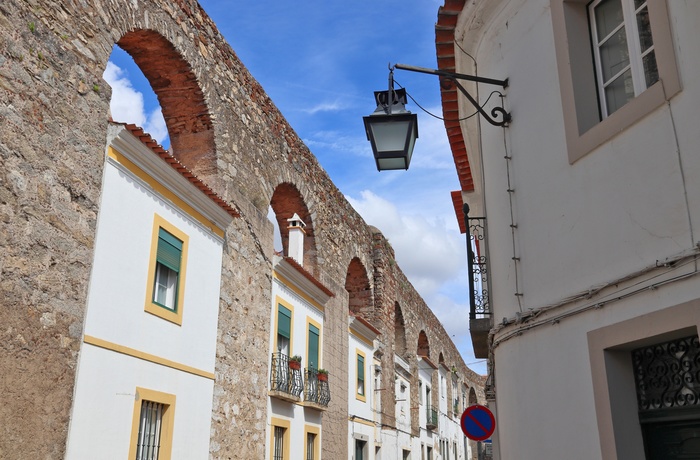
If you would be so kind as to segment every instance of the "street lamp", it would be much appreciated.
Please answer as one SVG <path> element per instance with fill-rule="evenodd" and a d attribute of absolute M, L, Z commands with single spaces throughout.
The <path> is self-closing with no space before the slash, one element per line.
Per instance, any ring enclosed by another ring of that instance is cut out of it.
<path fill-rule="evenodd" d="M 377 109 L 369 116 L 363 117 L 367 138 L 371 144 L 378 171 L 403 169 L 407 170 L 411 160 L 415 141 L 418 137 L 417 116 L 405 109 L 407 91 L 403 88 L 394 91 L 393 68 L 416 72 L 437 75 L 446 81 L 453 83 L 482 116 L 487 121 L 495 126 L 505 126 L 512 121 L 512 116 L 501 107 L 496 107 L 491 110 L 491 117 L 457 80 L 464 80 L 500 86 L 504 88 L 508 87 L 508 80 L 499 80 L 399 64 L 390 67 L 388 91 L 378 91 L 374 92 Z"/>
<path fill-rule="evenodd" d="M 371 144 L 378 171 L 389 170 L 408 169 L 411 159 L 416 138 L 418 138 L 417 115 L 405 109 L 406 100 L 406 89 L 394 90 L 393 73 L 393 68 L 389 76 L 389 91 L 378 91 L 374 92 L 377 108 L 371 115 L 363 117 L 367 138 Z"/>

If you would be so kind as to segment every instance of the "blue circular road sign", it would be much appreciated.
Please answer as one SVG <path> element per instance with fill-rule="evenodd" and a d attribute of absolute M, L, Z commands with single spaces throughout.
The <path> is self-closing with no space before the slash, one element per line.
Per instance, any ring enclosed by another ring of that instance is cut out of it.
<path fill-rule="evenodd" d="M 464 412 L 461 418 L 461 427 L 466 437 L 476 441 L 482 441 L 488 439 L 493 433 L 495 429 L 495 419 L 493 414 L 487 407 L 479 405 L 474 405 L 467 408 Z"/>

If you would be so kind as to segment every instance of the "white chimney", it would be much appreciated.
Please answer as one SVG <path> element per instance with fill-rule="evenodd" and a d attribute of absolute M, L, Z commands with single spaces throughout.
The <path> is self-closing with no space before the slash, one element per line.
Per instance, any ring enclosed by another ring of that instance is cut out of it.
<path fill-rule="evenodd" d="M 296 213 L 291 218 L 287 219 L 288 223 L 288 232 L 289 236 L 288 247 L 288 256 L 296 260 L 299 265 L 303 266 L 304 244 L 305 227 L 306 225 Z"/>

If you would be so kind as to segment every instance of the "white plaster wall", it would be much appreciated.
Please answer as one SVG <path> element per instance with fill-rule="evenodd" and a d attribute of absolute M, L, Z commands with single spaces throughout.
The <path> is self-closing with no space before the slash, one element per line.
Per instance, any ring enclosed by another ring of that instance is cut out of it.
<path fill-rule="evenodd" d="M 127 458 L 130 444 L 136 386 L 176 395 L 173 435 L 172 459 L 207 459 L 209 454 L 209 443 L 213 384 L 212 380 L 151 363 L 90 345 L 84 343 L 79 360 L 79 377 L 76 383 L 73 413 L 66 454 L 66 460 L 110 459 L 119 460 Z"/>
<path fill-rule="evenodd" d="M 506 105 L 513 115 L 513 123 L 504 131 L 482 122 L 483 157 L 492 283 L 492 303 L 497 309 L 497 319 L 513 315 L 518 308 L 515 287 L 510 215 L 504 142 L 513 158 L 511 173 L 516 231 L 516 255 L 521 258 L 519 276 L 523 308 L 542 306 L 599 283 L 611 280 L 641 268 L 654 260 L 671 256 L 693 245 L 698 235 L 691 238 L 674 131 L 678 133 L 683 168 L 689 192 L 700 192 L 698 181 L 691 180 L 700 172 L 700 161 L 694 147 L 700 140 L 700 135 L 695 123 L 700 93 L 697 76 L 700 72 L 700 57 L 697 47 L 678 45 L 676 51 L 684 89 L 671 102 L 670 107 L 662 107 L 572 165 L 568 163 L 549 5 L 551 0 L 510 1 L 480 30 L 468 32 L 466 40 L 477 40 L 477 58 L 480 75 L 511 79 L 506 94 Z M 693 28 L 700 16 L 695 2 L 669 2 L 673 29 L 679 43 L 698 43 L 697 32 Z M 700 193 L 688 193 L 694 228 L 700 228 Z M 481 94 L 488 94 L 492 88 L 481 86 Z"/>
<path fill-rule="evenodd" d="M 375 428 L 364 424 L 351 421 L 348 422 L 348 456 L 349 460 L 355 460 L 355 445 L 356 439 L 366 440 L 367 444 L 367 456 L 365 460 L 375 460 Z"/>
<path fill-rule="evenodd" d="M 467 31 L 464 42 L 473 44 L 480 76 L 511 79 L 506 94 L 506 108 L 512 111 L 513 123 L 505 132 L 481 122 L 491 273 L 491 299 L 496 325 L 505 317 L 512 318 L 518 309 L 515 283 L 504 141 L 512 158 L 510 171 L 513 194 L 517 256 L 521 257 L 519 277 L 523 311 L 553 303 L 600 283 L 618 278 L 693 247 L 700 238 L 700 169 L 698 111 L 700 104 L 700 43 L 697 26 L 700 21 L 700 2 L 667 1 L 683 90 L 669 102 L 572 165 L 568 162 L 549 0 L 507 0 L 483 22 Z M 496 346 L 495 367 L 500 458 L 594 460 L 602 458 L 593 395 L 587 337 L 589 331 L 700 297 L 699 281 L 695 278 L 642 293 L 529 331 Z M 694 265 L 675 270 L 677 275 L 694 271 Z M 488 94 L 489 87 L 481 86 L 481 94 Z M 586 300 L 569 307 L 586 305 Z"/>
<path fill-rule="evenodd" d="M 94 264 L 91 277 L 85 326 L 85 334 L 210 372 L 214 373 L 216 337 L 221 273 L 222 241 L 203 229 L 190 218 L 127 174 L 107 162 L 105 173 L 95 248 Z M 156 213 L 189 236 L 182 325 L 177 325 L 145 312 L 146 288 L 152 281 L 148 277 L 154 216 Z"/>
<path fill-rule="evenodd" d="M 292 341 L 290 345 L 290 356 L 297 355 L 302 356 L 302 373 L 307 367 L 307 317 L 322 325 L 320 333 L 320 355 L 321 363 L 318 368 L 323 368 L 323 350 L 324 344 L 323 313 L 303 299 L 298 294 L 275 279 L 272 284 L 271 327 L 269 339 L 270 361 L 272 353 L 278 351 L 273 349 L 277 333 L 275 329 L 278 297 L 282 299 L 293 307 L 292 322 Z M 319 410 L 311 408 L 307 409 L 303 406 L 304 392 L 300 396 L 303 402 L 297 404 L 269 397 L 266 439 L 266 455 L 269 456 L 271 451 L 271 418 L 275 417 L 291 421 L 290 431 L 291 459 L 303 457 L 305 438 L 304 434 L 305 424 L 321 427 L 322 414 Z M 333 398 L 333 381 L 341 377 L 332 375 L 329 379 L 331 398 Z M 323 430 L 321 429 L 321 436 L 317 438 L 322 450 L 322 438 Z M 269 388 L 269 374 L 268 379 L 264 384 Z"/>

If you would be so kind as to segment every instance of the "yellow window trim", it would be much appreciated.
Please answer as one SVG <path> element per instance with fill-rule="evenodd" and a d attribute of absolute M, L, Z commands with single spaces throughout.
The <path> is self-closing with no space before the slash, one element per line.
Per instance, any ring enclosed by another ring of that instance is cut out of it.
<path fill-rule="evenodd" d="M 119 353 L 153 363 L 157 364 L 177 370 L 185 372 L 212 380 L 215 380 L 215 373 L 205 371 L 187 365 L 175 362 L 164 358 L 141 351 L 111 342 L 91 336 L 85 334 L 84 339 L 84 343 Z"/>
<path fill-rule="evenodd" d="M 283 276 L 279 274 L 275 271 L 273 271 L 273 278 L 277 279 L 288 288 L 304 299 L 322 312 L 324 312 L 325 307 L 316 301 L 307 294 L 302 290 L 298 288 L 295 284 Z"/>
<path fill-rule="evenodd" d="M 211 231 L 220 237 L 224 239 L 225 232 L 183 200 L 129 160 L 122 154 L 110 146 L 108 149 L 108 157 L 117 162 L 133 174 L 146 183 L 159 194 L 166 198 L 199 222 Z"/>
<path fill-rule="evenodd" d="M 359 393 L 359 389 L 357 384 L 359 375 L 359 361 L 358 357 L 362 356 L 364 365 L 364 371 L 366 371 L 367 366 L 366 365 L 367 362 L 365 353 L 360 350 L 361 349 L 356 349 L 356 356 L 355 361 L 356 365 L 355 382 L 354 382 L 356 389 L 356 399 L 366 403 L 367 387 L 368 387 L 367 382 L 367 372 L 363 372 L 365 377 L 364 380 L 364 394 Z"/>
<path fill-rule="evenodd" d="M 274 436 L 275 426 L 285 428 L 285 431 L 283 441 L 283 460 L 289 460 L 290 458 L 291 440 L 290 442 L 291 434 L 291 424 L 289 420 L 279 418 L 275 417 L 271 417 L 270 444 L 270 460 L 273 460 L 274 454 Z"/>
<path fill-rule="evenodd" d="M 189 237 L 183 232 L 167 221 L 158 214 L 154 214 L 154 221 L 152 230 L 151 249 L 147 281 L 146 298 L 144 310 L 149 313 L 168 321 L 181 326 L 182 322 L 184 306 L 184 292 L 186 276 Z M 178 276 L 178 289 L 177 296 L 176 311 L 171 311 L 157 304 L 153 300 L 157 250 L 159 238 L 159 230 L 161 228 L 174 236 L 183 242 L 180 269 Z"/>
<path fill-rule="evenodd" d="M 160 443 L 159 460 L 170 460 L 172 453 L 172 446 L 174 419 L 176 396 L 171 394 L 163 393 L 158 391 L 136 387 L 136 395 L 134 404 L 129 454 L 130 459 L 136 458 L 139 428 L 139 423 L 142 401 L 150 401 L 162 404 L 165 406 L 162 417 L 161 426 L 161 436 Z"/>
<path fill-rule="evenodd" d="M 357 416 L 349 416 L 348 419 L 349 421 L 375 428 L 378 427 L 376 423 L 363 418 L 361 418 Z"/>
<path fill-rule="evenodd" d="M 323 369 L 322 363 L 323 359 L 322 358 L 322 344 L 323 340 L 322 339 L 323 335 L 322 331 L 322 327 L 320 323 L 308 317 L 306 319 L 306 362 L 307 368 L 310 363 L 308 353 L 309 347 L 310 325 L 315 326 L 319 331 L 319 344 L 318 351 L 319 355 L 318 358 L 319 362 L 315 364 L 317 369 Z"/>
<path fill-rule="evenodd" d="M 294 356 L 293 350 L 294 312 L 294 308 L 292 304 L 286 301 L 277 295 L 275 299 L 274 312 L 274 326 L 273 353 L 277 353 L 278 348 L 277 346 L 278 330 L 279 306 L 280 304 L 286 308 L 291 312 L 290 324 L 289 353 L 289 357 Z"/>
<path fill-rule="evenodd" d="M 303 438 L 304 446 L 304 451 L 303 458 L 306 459 L 308 458 L 308 444 L 307 440 L 308 438 L 308 434 L 314 434 L 315 436 L 313 459 L 318 460 L 320 459 L 320 449 L 321 439 L 320 435 L 321 429 L 319 426 L 316 426 L 305 424 L 304 435 L 304 440 Z"/>

